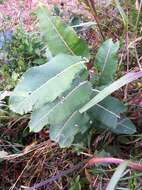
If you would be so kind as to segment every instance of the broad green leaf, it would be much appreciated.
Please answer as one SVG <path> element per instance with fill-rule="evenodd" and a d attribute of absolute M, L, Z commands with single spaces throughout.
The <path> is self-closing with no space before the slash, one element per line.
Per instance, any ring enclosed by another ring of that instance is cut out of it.
<path fill-rule="evenodd" d="M 82 133 L 83 132 L 81 132 L 76 135 L 72 144 L 77 151 L 84 150 L 85 150 L 88 145 L 89 147 L 89 145 L 91 141 L 91 125 L 89 122 L 88 125 L 87 124 L 84 128 L 88 129 Z"/>
<path fill-rule="evenodd" d="M 106 130 L 110 130 L 112 132 L 116 134 L 123 134 L 130 135 L 136 133 L 136 129 L 135 125 L 131 122 L 132 121 L 128 119 L 130 118 L 125 117 L 124 118 L 120 118 L 117 122 L 117 126 L 115 128 L 108 126 L 104 124 L 100 121 L 99 120 L 95 120 L 95 123 L 94 121 L 93 126 L 97 128 L 101 128 Z M 89 115 L 90 117 L 92 116 L 90 115 Z"/>
<path fill-rule="evenodd" d="M 91 91 L 91 86 L 89 82 L 83 82 L 76 87 L 64 97 L 61 97 L 61 100 L 56 103 L 48 104 L 44 106 L 40 109 L 34 111 L 31 116 L 31 120 L 29 123 L 30 130 L 36 132 L 40 131 L 44 126 L 48 124 L 53 125 L 59 125 L 64 122 L 69 118 L 71 114 L 77 110 L 83 105 L 90 99 Z"/>
<path fill-rule="evenodd" d="M 56 104 L 54 103 L 50 104 L 47 104 L 41 107 L 41 108 L 36 110 L 32 112 L 31 117 L 29 124 L 30 131 L 33 132 L 38 132 L 42 130 L 45 125 L 49 124 L 48 119 L 48 115 L 53 108 Z"/>
<path fill-rule="evenodd" d="M 51 140 L 55 141 L 55 142 L 59 143 L 60 147 L 62 148 L 66 147 L 70 147 L 74 141 L 75 135 L 79 133 L 84 125 L 88 125 L 89 121 L 89 119 L 88 115 L 84 114 L 81 114 L 77 111 L 75 111 L 63 124 L 52 126 L 50 128 L 50 136 Z"/>
<path fill-rule="evenodd" d="M 99 85 L 105 85 L 113 81 L 114 77 L 114 76 L 116 72 L 117 67 L 118 59 L 117 55 L 119 47 L 119 42 L 114 43 L 112 40 L 113 39 L 109 39 L 105 41 L 99 49 L 96 56 L 95 63 L 94 67 L 98 70 L 100 74 L 99 81 Z"/>
<path fill-rule="evenodd" d="M 49 120 L 50 124 L 55 125 L 57 125 L 65 121 L 71 114 L 77 110 L 89 100 L 92 92 L 91 89 L 91 84 L 88 82 L 83 82 L 69 93 L 66 97 L 64 97 L 62 101 L 61 101 L 53 108 L 48 117 L 49 117 Z"/>
<path fill-rule="evenodd" d="M 137 71 L 139 72 L 131 72 L 125 75 L 108 86 L 106 87 L 101 91 L 91 100 L 85 105 L 80 109 L 80 113 L 82 113 L 88 110 L 92 107 L 99 103 L 100 102 L 109 95 L 111 94 L 120 88 L 129 83 L 133 81 L 142 77 L 142 71 Z"/>
<path fill-rule="evenodd" d="M 118 166 L 111 179 L 106 189 L 107 190 L 115 190 L 116 186 L 118 183 L 123 173 L 127 167 L 128 165 L 128 161 L 125 161 L 123 162 Z"/>
<path fill-rule="evenodd" d="M 100 103 L 93 107 L 89 110 L 89 114 L 92 119 L 96 123 L 97 123 L 98 128 L 101 124 L 105 125 L 105 128 L 114 129 L 116 128 L 118 124 L 118 120 L 120 119 L 120 114 L 126 111 L 126 107 L 124 106 L 122 102 L 121 102 L 117 99 L 113 97 L 109 96 Z"/>
<path fill-rule="evenodd" d="M 117 134 L 126 134 L 130 135 L 136 133 L 136 129 L 135 125 L 131 122 L 132 121 L 127 118 L 123 118 L 125 119 L 120 120 L 118 123 L 116 128 L 111 130 L 113 131 L 111 132 L 113 132 Z"/>
<path fill-rule="evenodd" d="M 67 55 L 63 54 L 60 54 L 55 57 L 50 61 L 46 64 L 36 67 L 34 67 L 30 69 L 24 74 L 16 87 L 13 92 L 10 98 L 10 109 L 20 114 L 26 113 L 32 110 L 40 108 L 43 105 L 49 102 L 53 101 L 64 92 L 69 89 L 71 85 L 73 80 L 76 76 L 76 74 L 80 72 L 86 68 L 84 64 L 84 62 L 80 57 Z"/>
<path fill-rule="evenodd" d="M 46 41 L 49 48 L 53 55 L 56 55 L 60 53 L 64 53 L 73 55 L 88 56 L 89 51 L 86 43 L 84 40 L 80 39 L 74 30 L 71 26 L 68 26 L 62 22 L 60 17 L 55 16 L 51 16 L 46 7 L 42 6 L 40 6 L 37 11 L 37 16 L 39 20 L 40 29 L 45 40 Z"/>

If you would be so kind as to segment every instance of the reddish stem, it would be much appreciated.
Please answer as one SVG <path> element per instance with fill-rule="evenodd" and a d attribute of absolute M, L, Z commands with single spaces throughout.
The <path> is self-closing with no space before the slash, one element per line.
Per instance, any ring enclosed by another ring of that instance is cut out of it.
<path fill-rule="evenodd" d="M 97 157 L 99 158 L 95 157 L 91 159 L 87 162 L 86 166 L 92 166 L 98 163 L 106 163 L 119 164 L 125 161 L 126 160 L 110 157 Z M 136 162 L 128 161 L 128 166 L 133 169 L 137 170 L 142 171 L 142 164 Z"/>

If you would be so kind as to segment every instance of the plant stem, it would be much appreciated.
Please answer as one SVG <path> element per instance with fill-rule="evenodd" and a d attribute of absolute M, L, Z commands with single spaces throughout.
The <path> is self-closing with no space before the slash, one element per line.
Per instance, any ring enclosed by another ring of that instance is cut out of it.
<path fill-rule="evenodd" d="M 86 165 L 87 166 L 92 166 L 98 163 L 107 163 L 120 164 L 126 160 L 110 157 L 95 157 L 91 159 L 90 159 Z M 140 171 L 142 171 L 142 164 L 136 162 L 128 161 L 128 166 L 133 169 Z"/>
<path fill-rule="evenodd" d="M 103 40 L 105 40 L 105 36 L 104 36 L 100 25 L 99 22 L 97 15 L 97 13 L 93 0 L 86 0 L 86 3 L 89 7 L 96 22 L 101 35 Z"/>

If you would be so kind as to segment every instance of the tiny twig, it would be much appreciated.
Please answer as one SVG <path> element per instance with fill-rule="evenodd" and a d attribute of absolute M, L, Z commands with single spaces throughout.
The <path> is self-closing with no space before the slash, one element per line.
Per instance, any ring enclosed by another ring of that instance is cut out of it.
<path fill-rule="evenodd" d="M 50 185 L 53 181 L 60 179 L 60 178 L 69 174 L 76 170 L 80 169 L 81 168 L 85 165 L 86 161 L 86 160 L 78 164 L 71 168 L 64 171 L 62 171 L 58 174 L 49 178 L 46 180 L 39 182 L 41 183 L 36 184 L 33 186 L 26 189 L 27 190 L 34 190 L 38 189 L 42 187 L 46 187 Z"/>
<path fill-rule="evenodd" d="M 26 189 L 27 190 L 33 190 L 38 189 L 42 187 L 46 187 L 50 185 L 53 181 L 58 180 L 62 177 L 67 175 L 78 169 L 92 166 L 99 163 L 105 163 L 116 164 L 120 164 L 125 161 L 125 160 L 117 158 L 109 157 L 93 157 L 93 158 L 88 160 L 88 159 L 83 161 L 83 162 L 80 163 L 71 168 L 64 171 L 62 171 L 58 174 L 49 178 L 46 180 L 39 182 L 41 183 L 36 184 L 33 186 Z M 128 166 L 133 169 L 140 171 L 142 171 L 142 164 L 136 162 L 128 161 Z"/>
<path fill-rule="evenodd" d="M 137 63 L 139 67 L 140 70 L 142 70 L 142 68 L 141 64 L 139 60 L 138 54 L 136 46 L 135 45 L 135 49 L 134 47 L 136 56 Z"/>
<path fill-rule="evenodd" d="M 126 52 L 127 66 L 127 74 L 129 71 L 129 60 L 130 62 L 129 50 L 128 46 L 129 38 L 128 31 L 126 31 L 126 38 L 125 36 L 126 42 Z M 128 99 L 127 98 L 128 84 L 127 84 L 124 90 L 124 100 Z"/>

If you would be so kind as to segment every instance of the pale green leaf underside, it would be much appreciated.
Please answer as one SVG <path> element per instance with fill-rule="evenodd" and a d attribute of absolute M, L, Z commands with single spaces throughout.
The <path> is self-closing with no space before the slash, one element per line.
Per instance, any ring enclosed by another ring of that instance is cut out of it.
<path fill-rule="evenodd" d="M 76 75 L 76 74 L 85 69 L 84 61 L 82 61 L 80 57 L 67 55 L 63 54 L 60 54 L 55 57 L 50 61 L 46 64 L 36 67 L 34 67 L 30 69 L 24 74 L 16 87 L 13 92 L 10 98 L 10 106 L 11 110 L 20 114 L 26 113 L 32 110 L 37 109 L 44 105 L 46 103 L 54 101 L 54 100 L 69 88 L 70 88 L 72 82 Z"/>
<path fill-rule="evenodd" d="M 42 6 L 41 6 L 37 9 L 36 13 L 39 20 L 40 29 L 45 40 L 46 41 L 49 48 L 53 55 L 56 55 L 60 53 L 64 53 L 72 55 L 88 56 L 88 52 L 89 52 L 87 45 L 84 40 L 80 39 L 72 27 L 66 25 L 62 22 L 60 17 L 55 16 L 51 16 L 46 7 Z"/>

